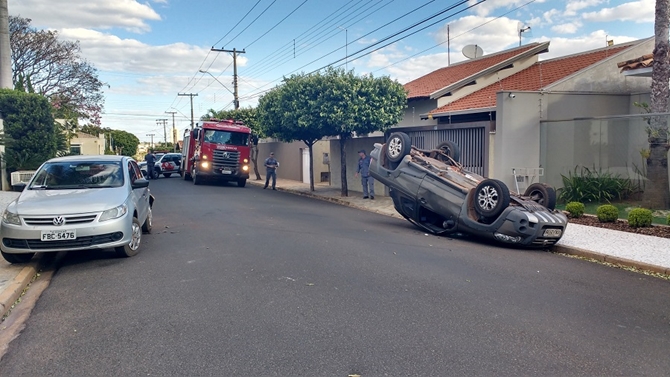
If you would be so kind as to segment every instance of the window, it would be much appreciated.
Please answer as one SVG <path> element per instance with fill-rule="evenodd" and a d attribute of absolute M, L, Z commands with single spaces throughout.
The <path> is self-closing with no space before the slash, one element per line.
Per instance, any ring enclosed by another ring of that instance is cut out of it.
<path fill-rule="evenodd" d="M 81 145 L 79 144 L 71 144 L 70 149 L 70 154 L 73 155 L 81 155 Z"/>
<path fill-rule="evenodd" d="M 204 141 L 219 144 L 223 144 L 239 146 L 247 146 L 249 141 L 249 134 L 245 133 L 224 131 L 216 130 L 205 130 L 204 135 Z"/>

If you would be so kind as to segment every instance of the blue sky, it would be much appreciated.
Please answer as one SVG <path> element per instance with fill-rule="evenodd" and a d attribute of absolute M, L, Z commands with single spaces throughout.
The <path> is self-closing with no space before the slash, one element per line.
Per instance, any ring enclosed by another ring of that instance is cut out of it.
<path fill-rule="evenodd" d="M 230 53 L 212 52 L 211 48 L 245 50 L 238 58 L 239 94 L 242 107 L 255 106 L 260 95 L 280 83 L 282 77 L 301 72 L 310 72 L 331 64 L 363 74 L 386 75 L 404 84 L 436 69 L 464 60 L 462 47 L 476 43 L 487 55 L 519 45 L 519 29 L 529 27 L 522 35 L 521 44 L 550 40 L 550 50 L 541 59 L 567 55 L 605 46 L 608 39 L 616 44 L 653 36 L 654 0 L 524 0 L 448 0 L 236 0 L 8 0 L 10 14 L 31 19 L 36 28 L 57 30 L 61 38 L 80 41 L 82 56 L 99 70 L 101 80 L 107 83 L 103 126 L 132 132 L 142 140 L 163 139 L 163 127 L 157 125 L 156 119 L 173 119 L 166 111 L 175 111 L 175 123 L 180 135 L 190 124 L 190 100 L 177 93 L 194 93 L 194 112 L 196 119 L 210 109 L 233 108 L 232 57 Z"/>

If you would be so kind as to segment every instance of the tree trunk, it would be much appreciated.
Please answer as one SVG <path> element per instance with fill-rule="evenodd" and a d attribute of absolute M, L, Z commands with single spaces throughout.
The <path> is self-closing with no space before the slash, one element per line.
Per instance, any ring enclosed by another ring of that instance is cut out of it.
<path fill-rule="evenodd" d="M 258 158 L 259 152 L 258 147 L 257 145 L 253 145 L 251 149 L 251 160 L 253 164 L 254 168 L 254 172 L 256 176 L 256 180 L 262 180 L 260 173 L 258 169 Z"/>
<path fill-rule="evenodd" d="M 313 157 L 313 147 L 315 142 L 310 142 L 312 143 L 307 144 L 309 149 L 309 167 L 310 173 L 309 171 L 310 179 L 310 189 L 311 191 L 315 191 L 314 180 Z"/>
<path fill-rule="evenodd" d="M 668 168 L 667 163 L 668 141 L 668 129 L 667 116 L 652 116 L 650 120 L 651 129 L 649 137 L 650 147 L 650 156 L 647 160 L 648 164 L 647 173 L 648 182 L 643 195 L 643 201 L 653 209 L 664 209 L 670 207 L 670 189 L 668 183 Z M 668 113 L 668 105 L 670 70 L 670 64 L 668 60 L 669 44 L 669 31 L 670 21 L 669 0 L 656 0 L 655 19 L 655 47 L 653 53 L 651 96 L 651 113 Z"/>
<path fill-rule="evenodd" d="M 341 167 L 341 197 L 348 197 L 347 175 L 346 166 L 346 155 L 345 148 L 346 142 L 348 138 L 346 135 L 340 135 L 339 143 L 340 143 Z"/>

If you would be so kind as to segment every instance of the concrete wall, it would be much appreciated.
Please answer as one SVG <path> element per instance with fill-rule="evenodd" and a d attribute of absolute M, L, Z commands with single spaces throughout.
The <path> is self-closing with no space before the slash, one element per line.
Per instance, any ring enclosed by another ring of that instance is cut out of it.
<path fill-rule="evenodd" d="M 347 181 L 349 191 L 362 192 L 362 187 L 360 182 L 360 178 L 355 177 L 359 156 L 357 152 L 362 149 L 366 150 L 368 156 L 372 150 L 375 143 L 384 143 L 383 137 L 369 137 L 367 138 L 360 138 L 348 140 L 345 146 Z M 330 140 L 331 160 L 331 186 L 341 188 L 341 162 L 340 145 L 339 140 Z M 376 196 L 383 196 L 385 191 L 384 186 L 379 182 L 375 182 L 375 192 Z"/>
<path fill-rule="evenodd" d="M 103 155 L 105 151 L 105 135 L 100 135 L 99 137 L 84 135 L 80 137 L 73 137 L 70 141 L 70 145 L 79 145 L 81 148 L 81 155 Z"/>
<path fill-rule="evenodd" d="M 412 100 L 408 102 L 408 106 L 405 111 L 402 121 L 393 127 L 402 127 L 415 126 L 417 127 L 437 125 L 437 119 L 431 119 L 421 120 L 420 114 L 425 114 L 433 110 L 437 107 L 437 101 L 427 99 L 425 100 Z"/>
<path fill-rule="evenodd" d="M 297 141 L 291 143 L 275 142 L 259 143 L 259 157 L 258 159 L 260 175 L 265 179 L 265 170 L 263 163 L 271 151 L 275 153 L 275 157 L 281 165 L 277 170 L 277 177 L 298 181 L 303 181 L 302 156 L 302 150 L 308 148 L 303 142 Z M 329 153 L 330 145 L 328 141 L 318 141 L 313 148 L 313 167 L 315 183 L 319 183 L 323 172 L 328 173 L 328 165 L 323 164 L 323 153 Z"/>

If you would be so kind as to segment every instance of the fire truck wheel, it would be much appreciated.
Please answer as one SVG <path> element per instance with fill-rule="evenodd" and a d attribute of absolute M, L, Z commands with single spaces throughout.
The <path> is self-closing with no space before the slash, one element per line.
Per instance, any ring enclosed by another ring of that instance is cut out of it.
<path fill-rule="evenodd" d="M 131 257 L 137 255 L 139 252 L 139 248 L 141 243 L 142 233 L 141 225 L 139 221 L 136 217 L 133 217 L 132 230 L 132 236 L 131 240 L 128 244 L 124 246 L 116 247 L 115 250 L 116 254 L 121 257 Z"/>
<path fill-rule="evenodd" d="M 238 187 L 245 187 L 246 183 L 247 180 L 245 179 L 240 179 L 237 181 Z"/>
<path fill-rule="evenodd" d="M 201 178 L 198 178 L 196 169 L 194 167 L 192 170 L 191 177 L 194 185 L 200 185 Z"/>

